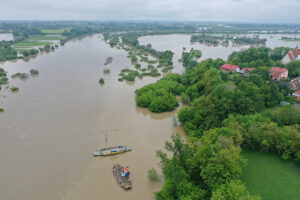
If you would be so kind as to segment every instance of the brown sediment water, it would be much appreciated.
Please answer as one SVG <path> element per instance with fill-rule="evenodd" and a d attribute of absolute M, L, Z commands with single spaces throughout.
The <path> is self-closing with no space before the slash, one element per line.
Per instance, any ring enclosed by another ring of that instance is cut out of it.
<path fill-rule="evenodd" d="M 152 183 L 147 179 L 147 170 L 153 167 L 157 167 L 158 160 L 155 156 L 155 150 L 162 148 L 165 141 L 170 139 L 170 135 L 176 131 L 172 124 L 172 116 L 176 113 L 153 114 L 146 109 L 136 108 L 134 91 L 146 84 L 157 81 L 158 78 L 145 78 L 141 80 L 137 79 L 135 83 L 118 82 L 117 75 L 123 67 L 131 65 L 126 52 L 111 48 L 95 35 L 70 41 L 64 46 L 51 53 L 38 56 L 28 61 L 6 62 L 1 64 L 2 68 L 9 72 L 9 76 L 17 72 L 27 72 L 31 69 L 38 69 L 41 73 L 36 77 L 31 77 L 25 81 L 14 79 L 10 81 L 10 85 L 19 86 L 20 92 L 13 94 L 5 88 L 1 91 L 0 106 L 5 108 L 5 112 L 0 114 L 0 198 L 13 200 L 22 199 L 34 200 L 73 199 L 153 199 L 153 191 L 158 191 L 161 185 Z M 132 190 L 126 192 L 116 184 L 112 172 L 112 166 L 115 162 L 130 167 L 133 184 Z M 101 147 L 127 144 L 132 146 L 133 150 L 124 154 L 101 158 L 96 158 L 91 155 L 96 149 Z M 103 64 L 108 56 L 113 56 L 114 60 L 108 67 Z M 100 77 L 105 78 L 105 84 L 101 86 L 97 83 Z M 103 68 L 109 68 L 111 72 L 107 75 L 103 74 Z M 107 144 L 105 144 L 105 132 L 107 136 Z"/>
<path fill-rule="evenodd" d="M 117 81 L 120 70 L 128 66 L 132 67 L 125 51 L 112 48 L 101 40 L 98 35 L 93 35 L 71 41 L 51 53 L 39 55 L 33 59 L 1 63 L 0 66 L 9 72 L 9 76 L 17 72 L 24 72 L 29 73 L 29 69 L 38 69 L 40 73 L 38 77 L 31 77 L 25 81 L 16 79 L 10 80 L 10 84 L 19 87 L 20 92 L 13 94 L 8 89 L 2 88 L 0 95 L 0 106 L 6 110 L 0 116 L 0 199 L 19 200 L 51 200 L 62 199 L 66 200 L 99 199 L 154 199 L 153 192 L 159 190 L 162 183 L 151 183 L 147 177 L 147 170 L 154 166 L 157 170 L 158 160 L 155 156 L 155 150 L 162 149 L 165 141 L 170 140 L 170 134 L 183 131 L 173 126 L 173 116 L 177 111 L 160 114 L 151 113 L 146 109 L 136 107 L 134 91 L 146 84 L 156 82 L 158 78 L 145 77 L 141 80 L 137 79 L 135 83 Z M 174 63 L 174 71 L 180 73 L 184 70 L 177 61 L 181 54 L 183 46 L 189 47 L 189 37 L 185 35 L 170 35 L 168 36 L 147 36 L 140 39 L 141 43 L 152 43 L 153 47 L 160 50 L 169 49 L 175 52 Z M 133 187 L 130 191 L 125 191 L 117 185 L 112 173 L 112 166 L 115 162 L 130 168 Z M 132 146 L 133 150 L 123 154 L 107 157 L 93 157 L 92 152 L 101 147 L 126 144 Z M 225 57 L 236 48 L 228 48 L 224 54 L 225 49 L 216 47 L 203 52 L 205 58 L 207 51 Z M 105 59 L 110 56 L 114 58 L 111 64 L 104 66 Z M 98 81 L 101 76 L 105 79 L 105 85 L 99 85 Z M 110 68 L 110 74 L 103 74 L 103 68 Z M 190 46 L 197 49 L 198 44 Z"/>

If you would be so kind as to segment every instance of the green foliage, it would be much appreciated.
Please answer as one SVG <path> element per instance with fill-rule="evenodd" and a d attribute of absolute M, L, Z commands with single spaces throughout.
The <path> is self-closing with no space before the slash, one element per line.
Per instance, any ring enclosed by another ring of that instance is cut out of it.
<path fill-rule="evenodd" d="M 99 80 L 99 84 L 103 85 L 105 82 L 103 78 L 100 78 Z"/>
<path fill-rule="evenodd" d="M 31 69 L 30 72 L 31 75 L 38 75 L 39 73 L 40 72 L 36 69 Z"/>
<path fill-rule="evenodd" d="M 161 179 L 161 177 L 160 176 L 154 168 L 152 168 L 148 170 L 148 177 L 151 181 L 155 182 L 159 182 Z"/>
<path fill-rule="evenodd" d="M 136 65 L 135 63 L 135 68 L 138 69 L 142 68 L 141 67 L 141 64 L 137 63 Z"/>
<path fill-rule="evenodd" d="M 0 85 L 4 85 L 8 83 L 8 78 L 6 77 L 0 77 Z"/>
<path fill-rule="evenodd" d="M 108 69 L 103 69 L 103 73 L 105 74 L 109 74 L 110 72 L 110 70 Z"/>
<path fill-rule="evenodd" d="M 233 180 L 235 181 L 228 182 L 222 185 L 215 191 L 214 191 L 210 200 L 243 200 L 241 199 L 250 200 L 260 200 L 260 198 L 256 196 L 251 196 L 249 192 L 247 191 L 245 186 L 244 185 L 241 181 L 237 181 Z"/>
<path fill-rule="evenodd" d="M 289 76 L 293 78 L 296 77 L 300 76 L 300 61 L 298 60 L 294 60 L 296 61 L 292 61 L 285 65 L 287 66 L 285 66 L 288 70 Z"/>
<path fill-rule="evenodd" d="M 137 57 L 136 56 L 132 56 L 131 59 L 132 64 L 133 63 L 137 62 Z"/>
<path fill-rule="evenodd" d="M 13 87 L 10 88 L 12 92 L 18 92 L 19 90 L 19 88 L 13 86 Z"/>
<path fill-rule="evenodd" d="M 140 89 L 136 90 L 136 101 L 137 105 L 141 107 L 145 107 L 149 108 L 150 111 L 155 112 L 162 112 L 175 110 L 173 109 L 178 106 L 178 102 L 175 96 L 175 95 L 179 95 L 183 90 L 184 88 L 180 83 L 176 81 L 180 75 L 171 74 L 154 84 L 150 84 Z"/>
<path fill-rule="evenodd" d="M 261 114 L 256 114 L 252 115 L 241 116 L 239 115 L 235 117 L 231 116 L 223 122 L 224 126 L 229 127 L 234 131 L 242 133 L 244 141 L 242 145 L 248 149 L 270 152 L 275 152 L 280 155 L 284 159 L 289 159 L 294 158 L 297 162 L 297 154 L 300 148 L 300 128 L 298 123 L 292 126 L 287 126 L 279 127 L 276 123 L 272 122 L 270 118 Z"/>
<path fill-rule="evenodd" d="M 28 74 L 24 73 L 18 73 L 20 72 L 14 74 L 10 77 L 15 78 L 19 78 L 23 80 L 27 79 L 28 78 Z"/>
<path fill-rule="evenodd" d="M 2 108 L 0 108 L 0 113 L 6 111 Z"/>

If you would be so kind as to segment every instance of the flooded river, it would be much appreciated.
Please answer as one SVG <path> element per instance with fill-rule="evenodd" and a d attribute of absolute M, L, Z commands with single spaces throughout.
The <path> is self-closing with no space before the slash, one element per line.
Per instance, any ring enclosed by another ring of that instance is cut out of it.
<path fill-rule="evenodd" d="M 155 150 L 162 148 L 165 141 L 170 139 L 171 134 L 178 131 L 172 124 L 172 117 L 176 111 L 170 113 L 158 114 L 149 113 L 146 109 L 136 108 L 134 91 L 146 84 L 154 82 L 159 78 L 145 78 L 141 80 L 137 79 L 135 83 L 118 82 L 117 75 L 122 68 L 131 65 L 125 51 L 111 48 L 101 40 L 101 35 L 94 35 L 70 41 L 64 46 L 51 53 L 40 55 L 28 61 L 19 60 L 14 62 L 7 62 L 0 64 L 10 75 L 17 72 L 29 72 L 31 68 L 40 70 L 40 75 L 24 81 L 18 80 L 10 80 L 10 84 L 20 88 L 19 93 L 13 94 L 7 89 L 3 88 L 0 94 L 0 107 L 5 108 L 5 112 L 0 114 L 0 198 L 12 200 L 44 200 L 121 199 L 125 200 L 144 199 L 154 199 L 153 192 L 160 189 L 162 183 L 151 183 L 147 177 L 147 170 L 152 167 L 157 167 L 158 160 L 155 156 Z M 140 38 L 140 43 L 147 43 L 151 42 L 153 47 L 160 50 L 169 49 L 175 52 L 175 60 L 179 59 L 184 45 L 188 50 L 191 46 L 202 50 L 204 57 L 218 57 L 225 58 L 234 48 L 219 48 L 205 47 L 198 44 L 190 45 L 188 35 L 169 35 L 167 36 L 148 36 Z M 117 185 L 112 173 L 112 166 L 115 162 L 128 166 L 132 173 L 133 189 L 129 191 L 125 191 Z M 127 144 L 132 146 L 133 151 L 120 155 L 102 158 L 94 158 L 91 153 L 101 146 L 122 145 Z M 104 67 L 104 63 L 108 56 L 113 57 L 113 63 Z M 175 62 L 175 73 L 184 71 L 179 63 Z M 102 87 L 98 83 L 99 77 L 104 77 L 105 83 Z M 103 68 L 110 68 L 110 74 L 103 75 Z M 105 144 L 105 132 L 107 136 L 107 144 Z"/>

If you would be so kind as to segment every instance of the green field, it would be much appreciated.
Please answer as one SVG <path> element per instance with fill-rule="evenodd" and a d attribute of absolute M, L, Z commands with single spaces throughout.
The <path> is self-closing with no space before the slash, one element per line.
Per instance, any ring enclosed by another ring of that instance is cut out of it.
<path fill-rule="evenodd" d="M 243 172 L 242 180 L 246 185 L 248 189 L 252 194 L 256 194 L 261 196 L 262 200 L 300 200 L 300 165 L 290 160 L 284 160 L 279 156 L 275 154 L 271 153 L 256 152 L 245 150 L 242 153 L 243 156 L 248 159 L 248 163 Z"/>
<path fill-rule="evenodd" d="M 43 30 L 40 31 L 47 34 L 60 34 L 64 32 L 66 30 L 64 29 L 45 29 Z"/>
<path fill-rule="evenodd" d="M 26 41 L 33 41 L 48 40 L 56 40 L 65 39 L 65 37 L 61 36 L 33 36 L 29 37 Z"/>
<path fill-rule="evenodd" d="M 288 39 L 279 39 L 287 42 L 300 41 L 300 38 L 290 38 Z"/>
<path fill-rule="evenodd" d="M 53 43 L 49 42 L 28 42 L 24 41 L 26 42 L 21 42 L 14 44 L 14 48 L 29 47 L 31 47 L 44 46 L 48 44 L 50 45 Z"/>

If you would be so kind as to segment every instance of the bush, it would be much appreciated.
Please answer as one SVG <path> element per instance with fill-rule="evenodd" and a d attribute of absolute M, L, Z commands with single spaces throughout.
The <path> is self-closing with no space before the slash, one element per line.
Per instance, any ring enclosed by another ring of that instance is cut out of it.
<path fill-rule="evenodd" d="M 161 177 L 160 176 L 154 168 L 152 168 L 148 170 L 148 177 L 151 181 L 155 182 L 159 182 L 161 179 Z"/>
<path fill-rule="evenodd" d="M 18 73 L 20 72 L 14 74 L 10 77 L 15 78 L 19 78 L 23 80 L 28 78 L 28 74 L 24 73 Z"/>
<path fill-rule="evenodd" d="M 99 79 L 99 84 L 104 84 L 104 79 L 102 78 Z"/>
<path fill-rule="evenodd" d="M 141 64 L 136 64 L 135 67 L 136 69 L 140 69 L 141 68 Z"/>
<path fill-rule="evenodd" d="M 108 69 L 104 69 L 103 72 L 105 74 L 109 74 L 110 72 L 110 70 Z"/>
<path fill-rule="evenodd" d="M 125 79 L 129 81 L 135 81 L 136 76 L 137 76 L 140 74 L 136 71 L 130 71 L 128 74 L 123 77 Z"/>
<path fill-rule="evenodd" d="M 40 72 L 36 69 L 31 69 L 30 72 L 31 75 L 38 75 L 39 73 Z"/>
<path fill-rule="evenodd" d="M 12 87 L 10 88 L 12 92 L 18 92 L 19 90 L 20 89 L 16 87 Z"/>
<path fill-rule="evenodd" d="M 0 85 L 3 85 L 8 83 L 8 78 L 6 77 L 4 77 L 0 79 Z"/>
<path fill-rule="evenodd" d="M 4 112 L 4 109 L 2 108 L 0 108 L 0 112 Z"/>
<path fill-rule="evenodd" d="M 122 78 L 118 78 L 118 81 L 123 81 L 125 79 Z"/>

